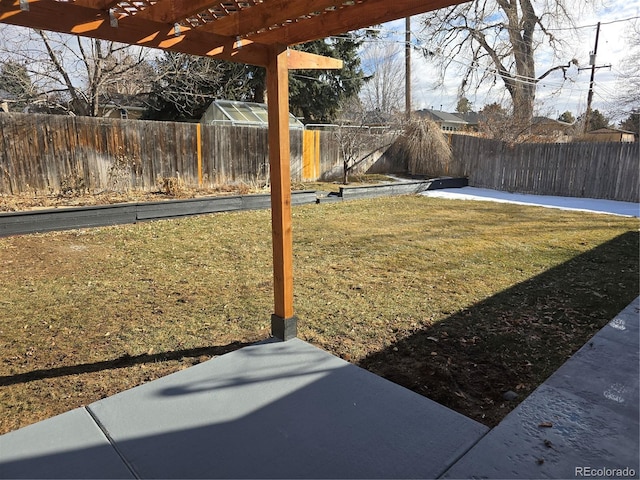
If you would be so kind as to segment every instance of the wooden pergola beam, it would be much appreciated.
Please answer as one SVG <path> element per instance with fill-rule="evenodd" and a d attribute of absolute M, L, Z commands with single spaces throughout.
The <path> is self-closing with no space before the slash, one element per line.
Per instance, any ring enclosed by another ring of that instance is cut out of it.
<path fill-rule="evenodd" d="M 316 12 L 321 12 L 328 8 L 342 5 L 345 0 L 317 0 L 313 2 L 306 0 L 269 0 L 245 10 L 223 18 L 204 26 L 205 29 L 215 31 L 220 34 L 234 37 L 247 35 L 272 26 L 283 24 L 293 19 Z"/>
<path fill-rule="evenodd" d="M 218 3 L 210 0 L 166 0 L 159 1 L 154 5 L 147 8 L 135 15 L 141 18 L 162 23 L 172 23 L 180 21 L 191 16 L 202 12 Z"/>
<path fill-rule="evenodd" d="M 52 0 L 41 0 L 30 2 L 28 10 L 21 10 L 19 1 L 0 1 L 0 22 L 33 28 L 96 38 L 134 45 L 180 52 L 266 67 L 268 47 L 245 39 L 240 46 L 234 39 L 183 26 L 177 31 L 174 26 L 142 19 L 137 19 L 135 15 L 118 19 L 117 26 L 112 26 L 108 11 L 98 10 L 65 2 L 56 2 Z"/>
<path fill-rule="evenodd" d="M 173 51 L 230 61 L 261 66 L 266 66 L 268 57 L 268 46 L 248 40 L 237 41 L 235 37 L 229 37 L 208 32 L 201 28 L 180 27 L 178 32 L 173 25 L 140 18 L 138 14 L 118 19 L 116 27 L 112 26 L 108 9 L 94 9 L 95 6 L 109 6 L 118 2 L 79 0 L 73 3 L 65 3 L 48 0 L 33 1 L 29 3 L 29 10 L 21 10 L 20 1 L 0 1 L 0 22 L 33 28 L 108 40 L 134 45 Z M 291 68 L 300 69 L 342 69 L 342 61 L 304 52 L 292 51 L 290 62 Z"/>
<path fill-rule="evenodd" d="M 366 0 L 325 13 L 303 21 L 293 22 L 288 26 L 249 36 L 254 41 L 267 44 L 278 43 L 292 45 L 320 39 L 371 26 L 423 13 L 432 10 L 466 2 L 467 0 Z"/>
<path fill-rule="evenodd" d="M 86 7 L 101 10 L 107 10 L 113 7 L 117 4 L 119 0 L 74 0 L 74 5 Z"/>
<path fill-rule="evenodd" d="M 343 68 L 343 61 L 335 58 L 327 57 L 298 50 L 290 49 L 288 51 L 288 69 L 291 70 L 302 69 L 306 70 L 321 69 L 339 69 Z"/>

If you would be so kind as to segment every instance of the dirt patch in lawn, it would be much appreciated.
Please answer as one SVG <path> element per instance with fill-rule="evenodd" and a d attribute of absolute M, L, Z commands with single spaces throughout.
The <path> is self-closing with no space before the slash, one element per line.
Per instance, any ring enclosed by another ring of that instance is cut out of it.
<path fill-rule="evenodd" d="M 465 202 L 411 196 L 294 207 L 295 302 L 300 338 L 489 425 L 494 425 L 592 336 L 638 295 L 638 219 L 482 202 Z M 0 349 L 0 432 L 4 433 L 154 379 L 269 336 L 272 307 L 271 230 L 268 210 L 219 214 L 139 224 L 0 238 Z M 503 400 L 508 389 L 519 394 L 516 401 Z"/>

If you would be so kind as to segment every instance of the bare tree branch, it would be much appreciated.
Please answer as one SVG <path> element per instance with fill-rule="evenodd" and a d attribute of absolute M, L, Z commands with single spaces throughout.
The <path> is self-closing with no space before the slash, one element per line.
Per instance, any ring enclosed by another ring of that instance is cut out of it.
<path fill-rule="evenodd" d="M 537 83 L 554 72 L 562 71 L 565 80 L 567 70 L 575 61 L 563 62 L 565 41 L 556 35 L 558 25 L 573 25 L 573 16 L 579 13 L 580 5 L 573 0 L 476 0 L 476 1 L 431 12 L 425 16 L 423 36 L 428 45 L 425 49 L 428 58 L 439 66 L 441 79 L 452 69 L 461 71 L 459 92 L 461 96 L 470 89 L 493 83 L 500 78 L 511 100 L 513 117 L 527 124 L 531 123 Z M 536 75 L 536 50 L 542 45 L 551 49 L 556 65 L 547 68 L 542 75 Z"/>
<path fill-rule="evenodd" d="M 100 115 L 105 99 L 117 93 L 126 94 L 135 94 L 141 91 L 149 91 L 153 75 L 148 63 L 149 51 L 139 47 L 132 47 L 100 40 L 95 40 L 10 26 L 0 26 L 3 32 L 10 31 L 10 35 L 3 35 L 0 41 L 0 51 L 8 61 L 15 61 L 25 65 L 34 88 L 42 95 L 37 100 L 32 97 L 31 101 L 41 111 L 48 97 L 53 110 L 59 113 L 66 111 L 81 115 Z"/>
<path fill-rule="evenodd" d="M 46 33 L 39 29 L 37 32 L 42 40 L 50 60 L 55 69 L 60 75 L 64 81 L 68 92 L 74 102 L 80 105 L 81 99 L 75 86 L 71 79 L 68 71 L 63 67 L 62 63 L 53 49 Z"/>
<path fill-rule="evenodd" d="M 373 43 L 361 55 L 364 63 L 370 71 L 371 76 L 363 86 L 360 95 L 365 111 L 375 111 L 387 116 L 395 113 L 402 108 L 404 97 L 404 63 L 401 51 L 397 44 L 383 44 Z"/>
<path fill-rule="evenodd" d="M 628 54 L 625 58 L 618 74 L 616 103 L 619 110 L 619 116 L 624 116 L 633 113 L 637 115 L 640 113 L 640 71 L 637 69 L 640 64 L 640 21 L 630 27 L 627 35 L 628 41 Z"/>

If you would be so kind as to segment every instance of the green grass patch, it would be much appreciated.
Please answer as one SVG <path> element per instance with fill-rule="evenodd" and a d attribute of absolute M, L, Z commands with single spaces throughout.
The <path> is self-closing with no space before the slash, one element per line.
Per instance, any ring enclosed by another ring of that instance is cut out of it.
<path fill-rule="evenodd" d="M 410 196 L 294 207 L 295 304 L 301 338 L 487 424 L 496 424 L 515 404 L 502 401 L 502 392 L 513 389 L 524 397 L 638 295 L 638 219 L 484 202 L 457 201 Z M 268 336 L 272 306 L 270 215 L 268 211 L 227 213 L 182 219 L 0 239 L 0 346 L 4 354 L 0 369 L 0 434 L 159 377 Z"/>

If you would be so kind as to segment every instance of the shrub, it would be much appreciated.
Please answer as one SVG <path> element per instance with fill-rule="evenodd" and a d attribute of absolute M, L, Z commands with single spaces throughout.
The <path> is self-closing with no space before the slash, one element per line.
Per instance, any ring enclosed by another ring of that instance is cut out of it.
<path fill-rule="evenodd" d="M 167 195 L 172 196 L 180 196 L 185 190 L 183 181 L 180 177 L 176 171 L 176 176 L 168 177 L 158 177 L 157 182 L 158 187 L 161 192 Z"/>
<path fill-rule="evenodd" d="M 452 153 L 447 138 L 436 123 L 426 118 L 413 118 L 406 123 L 399 145 L 401 152 L 407 160 L 408 171 L 412 174 L 421 174 L 435 176 L 447 175 L 449 171 Z"/>

